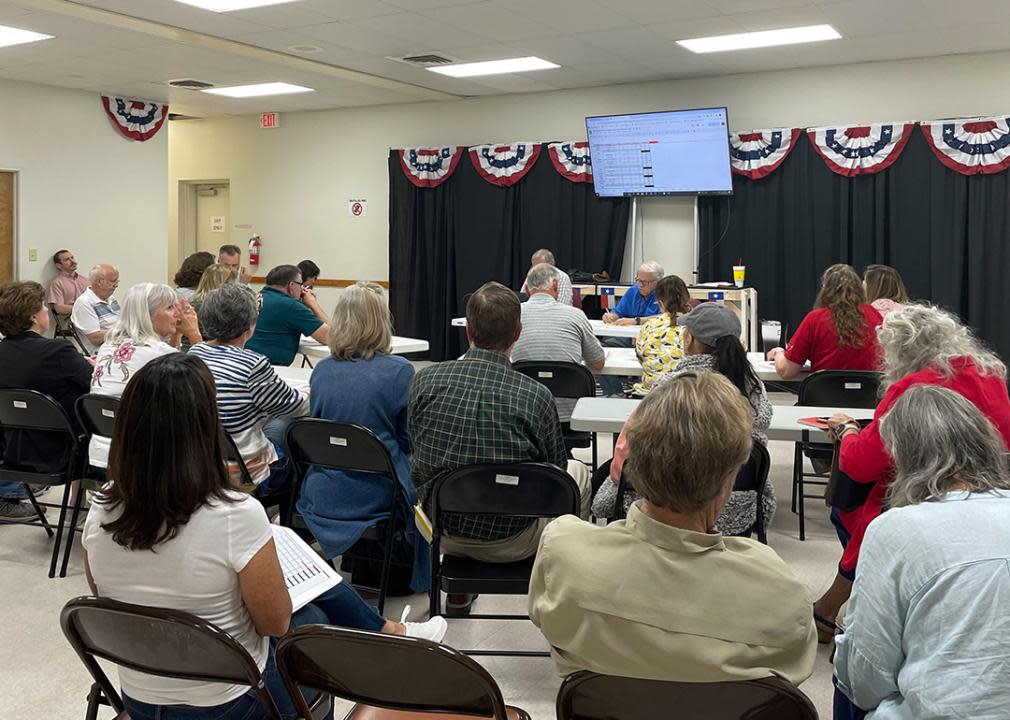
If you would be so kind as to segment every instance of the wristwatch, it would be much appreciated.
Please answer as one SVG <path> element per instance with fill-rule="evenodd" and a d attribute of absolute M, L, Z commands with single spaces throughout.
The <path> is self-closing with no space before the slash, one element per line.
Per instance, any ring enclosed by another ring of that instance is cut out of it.
<path fill-rule="evenodd" d="M 641 317 L 636 317 L 635 319 L 636 325 L 641 325 Z"/>

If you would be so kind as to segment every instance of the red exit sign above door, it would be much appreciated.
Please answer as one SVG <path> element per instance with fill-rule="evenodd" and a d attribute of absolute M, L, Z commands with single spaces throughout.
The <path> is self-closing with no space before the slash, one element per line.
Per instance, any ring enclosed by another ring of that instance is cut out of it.
<path fill-rule="evenodd" d="M 279 112 L 269 112 L 267 113 L 261 113 L 260 118 L 260 127 L 263 129 L 279 128 L 280 120 Z"/>

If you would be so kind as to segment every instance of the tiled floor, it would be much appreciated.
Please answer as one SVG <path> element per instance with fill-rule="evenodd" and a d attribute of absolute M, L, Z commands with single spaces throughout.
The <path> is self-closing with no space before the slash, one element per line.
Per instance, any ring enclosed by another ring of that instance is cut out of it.
<path fill-rule="evenodd" d="M 42 530 L 4 525 L 0 530 L 0 624 L 4 636 L 0 642 L 0 664 L 7 679 L 0 691 L 0 720 L 34 717 L 70 719 L 83 717 L 90 682 L 86 672 L 65 641 L 59 627 L 59 610 L 69 598 L 88 593 L 78 549 L 74 551 L 67 578 L 50 580 L 46 576 L 50 545 Z M 772 477 L 778 497 L 778 510 L 769 538 L 770 545 L 786 560 L 814 599 L 831 581 L 840 550 L 823 505 L 808 500 L 807 541 L 798 542 L 796 516 L 789 511 L 789 481 L 792 459 L 792 445 L 772 442 Z M 560 682 L 549 658 L 483 658 L 479 659 L 499 683 L 507 702 L 527 709 L 538 720 L 554 718 L 554 698 Z M 513 621 L 451 620 L 445 643 L 463 649 L 508 647 L 526 649 L 546 648 L 546 643 L 531 624 Z M 814 702 L 822 718 L 831 718 L 831 670 L 826 646 L 821 646 L 813 675 L 801 686 Z M 523 612 L 526 598 L 480 598 L 475 606 L 482 612 L 494 611 Z M 392 599 L 387 605 L 387 616 L 398 617 L 406 601 L 412 605 L 411 617 L 422 620 L 426 609 L 426 599 L 420 597 Z M 601 458 L 610 457 L 609 441 L 602 437 Z M 791 403 L 789 396 L 779 396 L 772 402 Z"/>

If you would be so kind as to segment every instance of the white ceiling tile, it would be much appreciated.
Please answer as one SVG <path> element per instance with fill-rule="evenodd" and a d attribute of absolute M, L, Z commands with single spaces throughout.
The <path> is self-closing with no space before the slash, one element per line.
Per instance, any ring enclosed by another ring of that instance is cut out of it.
<path fill-rule="evenodd" d="M 604 49 L 620 58 L 637 59 L 660 57 L 669 54 L 673 48 L 678 47 L 669 39 L 664 37 L 645 27 L 635 27 L 622 29 L 582 33 L 576 33 L 572 37 L 579 41 L 583 41 L 592 46 Z"/>
<path fill-rule="evenodd" d="M 447 7 L 456 7 L 469 4 L 476 4 L 485 0 L 384 0 L 387 4 L 394 5 L 405 10 L 418 11 L 427 9 Z"/>
<path fill-rule="evenodd" d="M 333 45 L 348 48 L 375 55 L 403 55 L 411 52 L 418 46 L 418 42 L 423 41 L 427 42 L 426 38 L 412 39 L 404 38 L 346 21 L 337 22 L 300 29 L 299 33 Z"/>
<path fill-rule="evenodd" d="M 921 0 L 921 13 L 938 28 L 973 26 L 981 28 L 985 23 L 998 23 L 1010 21 L 1010 3 L 1005 0 L 972 0 L 966 3 L 949 0 Z"/>
<path fill-rule="evenodd" d="M 918 31 L 927 30 L 932 26 L 929 20 L 913 2 L 880 2 L 880 0 L 845 0 L 841 2 L 827 2 L 820 5 L 825 14 L 825 21 L 830 24 L 846 38 L 878 35 L 902 31 Z"/>
<path fill-rule="evenodd" d="M 559 35 L 558 31 L 544 23 L 534 21 L 525 15 L 515 11 L 512 0 L 486 0 L 479 3 L 460 6 L 433 8 L 417 12 L 428 17 L 462 29 L 477 39 L 482 38 L 507 44 L 530 38 Z"/>
<path fill-rule="evenodd" d="M 331 22 L 336 18 L 305 8 L 302 3 L 294 2 L 284 4 L 244 10 L 230 13 L 238 18 L 272 28 L 287 29 Z"/>
<path fill-rule="evenodd" d="M 657 34 L 674 41 L 687 39 L 745 32 L 747 29 L 737 20 L 737 16 L 729 15 L 722 15 L 717 17 L 650 24 L 650 29 Z"/>
<path fill-rule="evenodd" d="M 628 27 L 637 24 L 631 18 L 607 6 L 608 4 L 594 0 L 551 0 L 547 3 L 543 0 L 510 0 L 509 7 L 515 12 L 524 15 L 535 22 L 565 33 L 589 32 Z"/>
<path fill-rule="evenodd" d="M 390 35 L 409 40 L 412 46 L 416 48 L 422 48 L 430 45 L 432 40 L 437 42 L 448 37 L 453 37 L 463 32 L 462 30 L 443 21 L 437 21 L 425 16 L 409 12 L 398 12 L 398 13 L 375 18 L 361 19 L 354 22 L 356 26 L 367 28 L 373 31 Z"/>
<path fill-rule="evenodd" d="M 794 8 L 813 4 L 812 0 L 707 0 L 707 3 L 722 12 L 727 14 L 751 12 L 784 8 Z"/>
<path fill-rule="evenodd" d="M 314 61 L 333 64 L 357 55 L 359 51 L 324 42 L 300 32 L 285 30 L 272 30 L 267 32 L 235 37 L 236 41 Z M 320 52 L 297 52 L 289 48 L 300 45 L 312 46 L 320 48 Z"/>
<path fill-rule="evenodd" d="M 691 20 L 717 16 L 720 12 L 711 2 L 699 0 L 622 0 L 618 3 L 610 3 L 623 14 L 636 22 L 650 26 L 654 23 L 678 20 Z"/>
<path fill-rule="evenodd" d="M 737 13 L 729 16 L 743 28 L 742 32 L 751 32 L 829 23 L 829 16 L 823 8 L 815 5 L 806 5 L 801 7 L 781 8 L 773 8 L 755 12 Z"/>
<path fill-rule="evenodd" d="M 575 66 L 587 63 L 619 62 L 621 58 L 606 50 L 590 43 L 573 35 L 566 36 L 535 38 L 520 38 L 509 44 L 520 51 L 519 56 L 530 54 L 564 66 Z"/>
<path fill-rule="evenodd" d="M 306 9 L 316 12 L 336 20 L 354 19 L 379 16 L 396 12 L 403 9 L 382 0 L 299 0 L 298 4 Z"/>

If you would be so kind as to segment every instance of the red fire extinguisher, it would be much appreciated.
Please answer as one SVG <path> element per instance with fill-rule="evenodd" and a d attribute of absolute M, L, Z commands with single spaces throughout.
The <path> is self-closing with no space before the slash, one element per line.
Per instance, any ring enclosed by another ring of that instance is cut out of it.
<path fill-rule="evenodd" d="M 259 234 L 252 237 L 249 241 L 249 264 L 252 266 L 259 266 L 260 250 L 262 244 Z"/>

